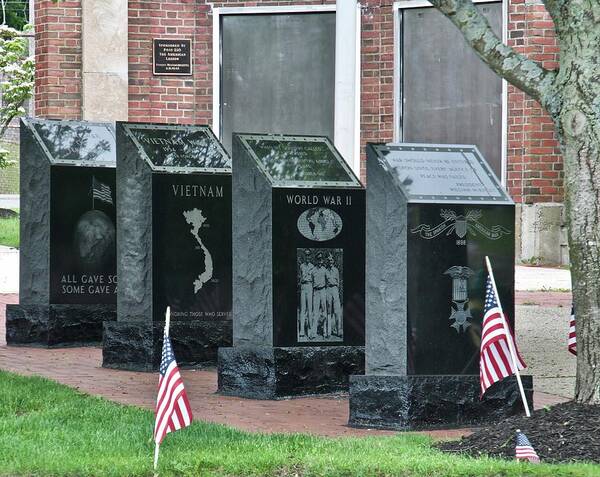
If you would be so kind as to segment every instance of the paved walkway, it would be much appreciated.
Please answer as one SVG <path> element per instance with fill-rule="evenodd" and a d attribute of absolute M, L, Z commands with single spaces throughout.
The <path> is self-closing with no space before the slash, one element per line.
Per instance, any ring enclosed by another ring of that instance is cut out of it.
<path fill-rule="evenodd" d="M 18 293 L 19 289 L 19 250 L 0 245 L 0 293 Z"/>
<path fill-rule="evenodd" d="M 0 208 L 16 209 L 20 208 L 20 195 L 4 194 L 0 194 Z"/>
<path fill-rule="evenodd" d="M 517 266 L 515 270 L 515 289 L 521 291 L 533 290 L 550 291 L 566 291 L 571 290 L 571 277 L 570 270 L 558 268 L 533 267 Z"/>
<path fill-rule="evenodd" d="M 249 431 L 270 432 L 300 432 L 328 436 L 342 436 L 387 435 L 391 432 L 347 428 L 348 414 L 348 400 L 346 396 L 315 398 L 300 398 L 278 401 L 263 401 L 220 396 L 216 395 L 217 379 L 215 370 L 183 370 L 182 372 L 196 419 L 229 425 Z M 95 347 L 54 349 L 7 347 L 5 341 L 5 304 L 18 302 L 17 294 L 0 294 L 0 369 L 26 375 L 41 375 L 88 393 L 95 394 L 120 403 L 137 405 L 153 409 L 157 382 L 157 374 L 110 370 L 101 368 L 101 349 Z M 566 400 L 560 397 L 536 391 L 534 407 L 538 408 Z M 436 438 L 455 437 L 470 433 L 470 429 L 458 429 L 427 432 Z"/>

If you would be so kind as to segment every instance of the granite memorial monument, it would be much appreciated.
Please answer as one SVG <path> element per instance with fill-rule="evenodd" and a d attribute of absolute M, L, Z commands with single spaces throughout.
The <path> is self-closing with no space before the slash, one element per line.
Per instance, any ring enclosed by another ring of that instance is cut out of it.
<path fill-rule="evenodd" d="M 103 366 L 124 369 L 151 370 L 159 366 L 165 312 L 168 305 L 171 309 L 171 337 L 180 366 L 191 366 L 216 363 L 217 348 L 231 343 L 232 314 L 231 263 L 231 160 L 208 126 L 161 125 L 117 122 L 117 194 L 121 204 L 117 216 L 119 226 L 118 271 L 122 278 L 118 294 L 118 320 L 105 326 L 103 348 Z"/>
<path fill-rule="evenodd" d="M 116 265 L 115 134 L 113 125 L 87 122 L 47 120 L 26 118 L 21 120 L 20 159 L 21 166 L 20 247 L 20 284 L 19 305 L 7 305 L 6 331 L 7 343 L 13 345 L 22 344 L 51 346 L 68 345 L 100 342 L 102 338 L 102 322 L 116 319 L 117 274 Z"/>
<path fill-rule="evenodd" d="M 219 392 L 223 394 L 269 399 L 302 394 L 312 394 L 347 390 L 348 376 L 364 370 L 364 310 L 365 190 L 328 138 L 322 137 L 234 134 L 233 163 L 233 282 L 234 292 L 233 315 L 233 346 L 219 349 Z"/>
<path fill-rule="evenodd" d="M 502 305 L 512 327 L 514 319 L 514 205 L 475 146 L 402 144 L 368 144 L 367 149 L 367 188 L 366 374 L 352 376 L 350 383 L 350 426 L 407 429 L 459 425 L 475 425 L 488 419 L 518 413 L 522 408 L 516 380 L 509 378 L 493 386 L 480 401 L 479 352 L 487 272 L 484 261 L 485 255 L 491 258 Z M 531 376 L 523 376 L 528 398 L 533 397 Z"/>

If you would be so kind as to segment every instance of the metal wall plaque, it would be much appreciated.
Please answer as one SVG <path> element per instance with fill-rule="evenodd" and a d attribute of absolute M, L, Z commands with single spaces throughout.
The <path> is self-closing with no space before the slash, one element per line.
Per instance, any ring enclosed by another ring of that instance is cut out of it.
<path fill-rule="evenodd" d="M 361 187 L 360 183 L 348 165 L 326 137 L 271 135 L 251 135 L 239 134 L 238 136 L 260 169 L 267 177 L 273 186 L 280 187 L 300 186 L 309 187 Z"/>
<path fill-rule="evenodd" d="M 468 145 L 429 145 L 404 143 L 398 144 L 372 145 L 385 168 L 392 172 L 399 187 L 410 202 L 457 202 L 480 203 L 513 203 L 495 175 L 476 147 Z"/>
<path fill-rule="evenodd" d="M 192 75 L 192 51 L 190 39 L 153 39 L 153 75 Z"/>

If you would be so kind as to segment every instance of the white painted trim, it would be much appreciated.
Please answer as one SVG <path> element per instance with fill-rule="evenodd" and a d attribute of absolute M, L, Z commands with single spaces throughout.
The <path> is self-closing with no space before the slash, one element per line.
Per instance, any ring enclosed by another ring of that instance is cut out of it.
<path fill-rule="evenodd" d="M 400 27 L 400 10 L 404 9 L 424 7 L 432 7 L 431 3 L 426 0 L 403 0 L 394 2 L 393 7 L 393 27 L 394 73 L 393 81 L 394 87 L 394 113 L 393 136 L 395 142 L 402 142 L 402 138 L 400 132 L 400 110 L 401 106 L 399 93 L 400 89 L 401 65 L 401 55 L 398 34 Z M 508 134 L 508 88 L 506 80 L 502 79 L 502 97 L 501 101 L 502 107 L 501 167 L 501 175 L 500 179 L 503 186 L 507 185 L 507 156 Z M 508 35 L 508 0 L 474 0 L 473 3 L 497 3 L 501 1 L 503 9 L 502 28 L 502 41 L 506 43 Z"/>
<path fill-rule="evenodd" d="M 213 85 L 212 98 L 212 128 L 213 132 L 218 139 L 220 139 L 220 77 L 221 55 L 220 34 L 221 8 L 213 8 L 213 24 L 212 47 L 212 70 L 213 76 L 212 81 Z"/>
<path fill-rule="evenodd" d="M 335 53 L 334 130 L 333 143 L 357 176 L 360 176 L 360 146 L 356 148 L 357 118 L 357 107 L 360 102 L 359 81 L 356 70 L 360 68 L 360 48 L 360 19 L 361 11 L 357 1 L 337 0 Z"/>
<path fill-rule="evenodd" d="M 362 44 L 361 40 L 362 26 L 362 10 L 360 2 L 357 2 L 356 6 L 357 10 L 356 19 L 356 57 L 355 80 L 355 116 L 354 139 L 354 155 L 351 166 L 356 175 L 360 181 L 361 158 L 362 154 L 361 147 L 361 70 L 362 72 L 361 63 L 361 54 Z"/>
<path fill-rule="evenodd" d="M 336 12 L 336 4 L 327 5 L 300 5 L 278 6 L 236 7 L 219 7 L 213 8 L 213 30 L 212 34 L 213 46 L 213 64 L 212 68 L 213 76 L 213 89 L 212 128 L 215 135 L 220 139 L 220 79 L 221 55 L 221 37 L 220 24 L 222 15 L 257 14 L 311 13 L 318 12 Z M 351 141 L 353 150 L 350 157 L 345 158 L 357 176 L 360 177 L 361 155 L 360 143 L 361 139 L 360 106 L 361 89 L 360 84 L 361 66 L 361 4 L 356 2 L 356 30 L 349 33 L 355 35 L 356 47 L 356 59 L 354 75 L 355 80 L 354 103 L 354 124 L 352 138 L 342 138 L 341 141 Z M 339 77 L 337 70 L 335 75 Z M 343 76 L 347 76 L 346 71 Z M 336 143 L 336 138 L 332 138 Z"/>
<path fill-rule="evenodd" d="M 417 8 L 426 7 L 430 7 L 433 5 L 429 1 L 425 0 L 402 0 L 394 2 L 393 6 L 393 10 L 396 11 L 400 9 Z M 500 0 L 471 0 L 475 3 L 494 3 Z"/>
<path fill-rule="evenodd" d="M 220 15 L 237 14 L 261 14 L 294 13 L 321 12 L 336 12 L 336 4 L 328 4 L 326 5 L 296 5 L 274 6 L 235 7 L 217 7 L 213 9 L 213 14 L 218 11 Z"/>
<path fill-rule="evenodd" d="M 507 175 L 508 155 L 507 151 L 508 143 L 508 84 L 506 80 L 502 79 L 502 121 L 501 144 L 502 149 L 501 154 L 501 183 L 506 189 L 507 183 Z M 507 44 L 508 36 L 508 23 L 509 3 L 507 0 L 503 0 L 502 3 L 502 40 L 504 44 Z"/>
<path fill-rule="evenodd" d="M 400 130 L 400 113 L 402 105 L 401 104 L 400 92 L 401 70 L 401 56 L 399 36 L 400 28 L 400 15 L 399 11 L 401 7 L 400 4 L 405 2 L 395 2 L 393 5 L 393 89 L 393 105 L 394 109 L 393 118 L 393 142 L 402 142 Z"/>

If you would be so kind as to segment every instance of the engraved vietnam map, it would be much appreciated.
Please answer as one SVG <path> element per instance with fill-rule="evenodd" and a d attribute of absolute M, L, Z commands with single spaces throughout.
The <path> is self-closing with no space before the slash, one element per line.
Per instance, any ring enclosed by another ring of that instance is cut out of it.
<path fill-rule="evenodd" d="M 192 226 L 190 232 L 199 244 L 204 254 L 204 271 L 200 273 L 193 283 L 194 289 L 194 293 L 196 293 L 202 289 L 205 283 L 211 279 L 213 275 L 213 258 L 201 239 L 199 232 L 201 228 L 207 220 L 200 209 L 194 208 L 193 210 L 185 211 L 183 213 L 184 217 L 188 224 Z"/>

